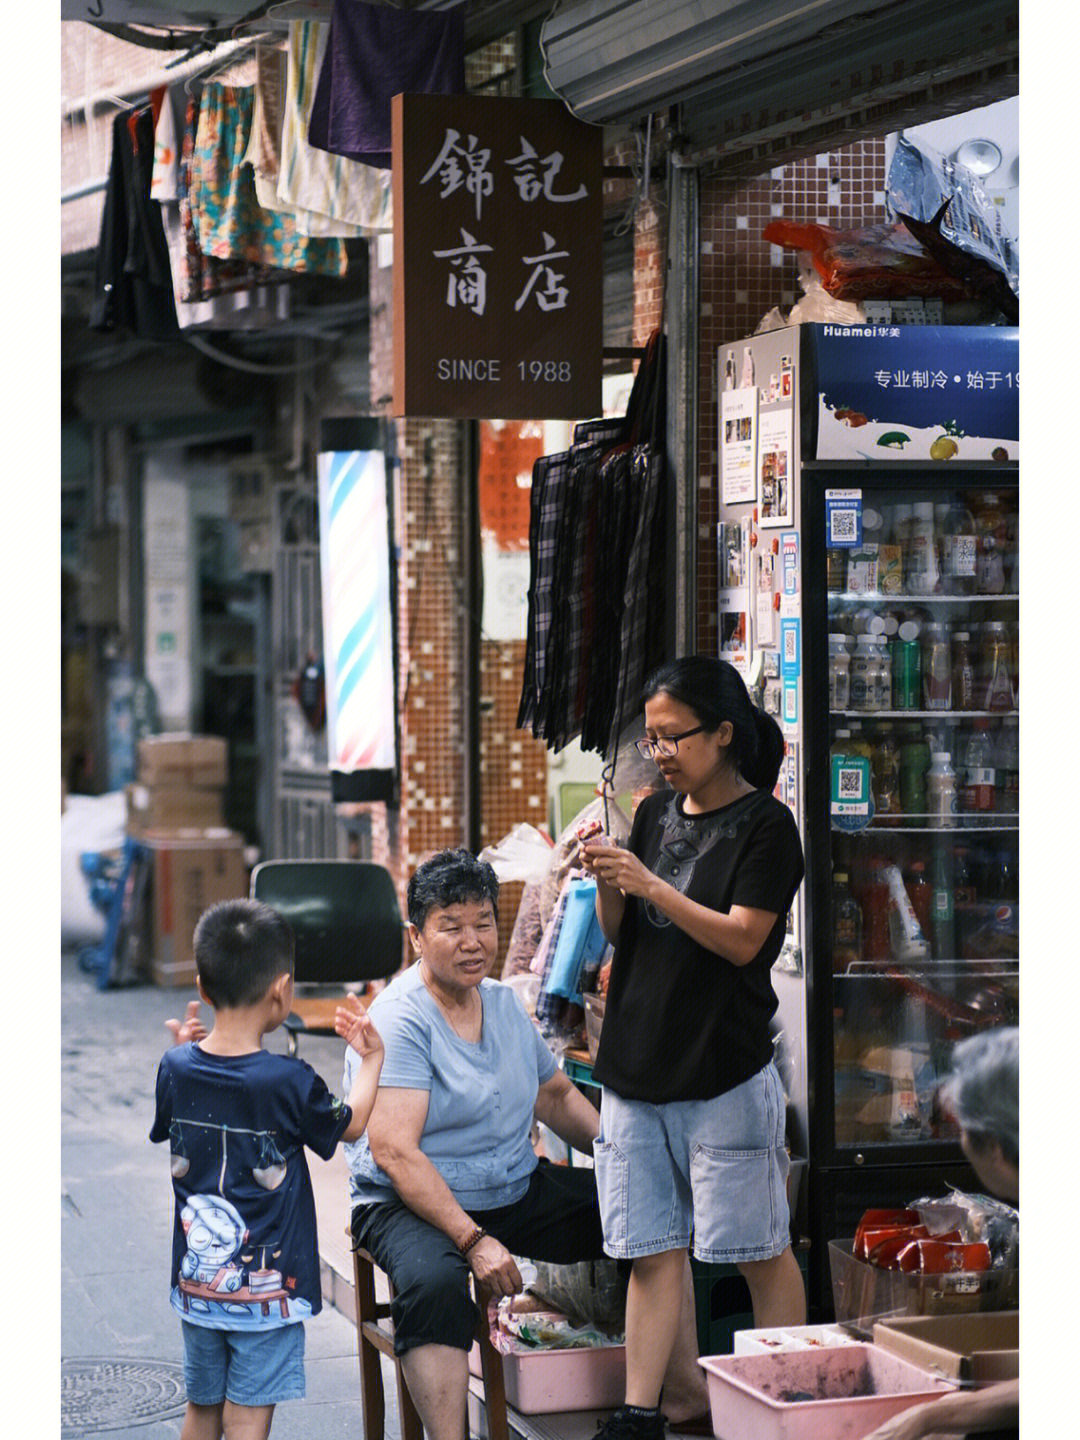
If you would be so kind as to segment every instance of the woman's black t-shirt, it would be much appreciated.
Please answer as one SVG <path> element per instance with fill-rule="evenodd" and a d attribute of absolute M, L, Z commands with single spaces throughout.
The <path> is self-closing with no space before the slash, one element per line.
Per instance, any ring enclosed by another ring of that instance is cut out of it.
<path fill-rule="evenodd" d="M 615 948 L 605 1014 L 594 1072 L 595 1079 L 621 1096 L 655 1103 L 710 1098 L 732 1089 L 759 1071 L 773 1057 L 769 1023 L 778 1005 L 769 974 L 786 934 L 786 917 L 804 872 L 801 842 L 792 812 L 769 792 L 759 790 L 720 809 L 702 814 L 683 814 L 681 796 L 666 791 L 646 797 L 638 807 L 627 845 L 650 870 L 698 903 L 726 914 L 735 905 L 775 912 L 778 917 L 756 958 L 741 967 L 700 945 L 641 897 L 628 896 Z"/>

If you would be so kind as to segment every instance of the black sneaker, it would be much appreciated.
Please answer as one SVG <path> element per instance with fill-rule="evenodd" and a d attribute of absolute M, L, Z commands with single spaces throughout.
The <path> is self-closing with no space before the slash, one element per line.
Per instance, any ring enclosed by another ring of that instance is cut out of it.
<path fill-rule="evenodd" d="M 661 1410 L 643 1411 L 624 1406 L 616 1410 L 603 1422 L 598 1425 L 595 1440 L 666 1440 L 665 1420 Z"/>

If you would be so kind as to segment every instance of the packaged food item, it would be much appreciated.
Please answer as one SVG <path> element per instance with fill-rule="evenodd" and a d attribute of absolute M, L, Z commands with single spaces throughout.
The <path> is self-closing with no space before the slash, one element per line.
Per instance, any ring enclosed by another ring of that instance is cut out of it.
<path fill-rule="evenodd" d="M 955 301 L 967 298 L 968 292 L 963 284 L 930 255 L 903 222 L 887 223 L 847 231 L 816 224 L 774 219 L 762 230 L 762 239 L 785 248 L 807 252 L 826 292 L 834 298 L 851 301 L 926 296 Z"/>
<path fill-rule="evenodd" d="M 889 931 L 892 954 L 898 961 L 909 961 L 927 958 L 930 948 L 904 884 L 900 868 L 894 864 L 884 866 L 884 877 L 889 897 Z"/>

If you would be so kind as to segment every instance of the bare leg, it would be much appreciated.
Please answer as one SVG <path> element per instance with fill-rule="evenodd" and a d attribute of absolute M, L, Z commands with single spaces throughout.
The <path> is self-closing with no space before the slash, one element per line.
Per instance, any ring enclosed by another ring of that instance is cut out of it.
<path fill-rule="evenodd" d="M 684 1260 L 681 1311 L 669 1362 L 663 1380 L 662 1408 L 667 1418 L 674 1422 L 698 1417 L 709 1409 L 708 1385 L 704 1372 L 698 1362 L 698 1338 L 692 1274 L 688 1254 Z"/>
<path fill-rule="evenodd" d="M 223 1404 L 212 1406 L 200 1406 L 188 1400 L 181 1432 L 181 1440 L 221 1440 L 223 1433 Z"/>
<path fill-rule="evenodd" d="M 407 1351 L 401 1358 L 408 1388 L 423 1425 L 427 1440 L 464 1440 L 465 1435 L 468 1382 L 467 1352 L 454 1346 L 427 1344 Z"/>
<path fill-rule="evenodd" d="M 740 1263 L 737 1268 L 746 1280 L 751 1293 L 755 1328 L 767 1328 L 804 1325 L 806 1320 L 806 1296 L 801 1272 L 790 1246 L 782 1254 L 769 1260 Z"/>
<path fill-rule="evenodd" d="M 628 1287 L 626 1309 L 626 1347 L 627 1369 L 626 1404 L 648 1408 L 657 1407 L 665 1373 L 672 1355 L 683 1312 L 684 1296 L 684 1272 L 688 1263 L 686 1250 L 672 1250 L 634 1258 Z"/>
<path fill-rule="evenodd" d="M 225 1440 L 265 1440 L 269 1434 L 275 1407 L 271 1405 L 261 1406 L 240 1406 L 226 1399 L 224 1406 L 224 1430 Z"/>

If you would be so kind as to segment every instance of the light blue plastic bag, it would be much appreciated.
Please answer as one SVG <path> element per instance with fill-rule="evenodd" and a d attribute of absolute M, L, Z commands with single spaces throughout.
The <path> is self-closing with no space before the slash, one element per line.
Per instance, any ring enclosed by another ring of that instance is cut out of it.
<path fill-rule="evenodd" d="M 595 912 L 596 882 L 590 877 L 570 880 L 564 916 L 545 989 L 548 993 L 560 996 L 578 1005 L 583 1005 L 580 980 L 584 971 L 597 968 L 607 944 Z"/>

